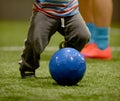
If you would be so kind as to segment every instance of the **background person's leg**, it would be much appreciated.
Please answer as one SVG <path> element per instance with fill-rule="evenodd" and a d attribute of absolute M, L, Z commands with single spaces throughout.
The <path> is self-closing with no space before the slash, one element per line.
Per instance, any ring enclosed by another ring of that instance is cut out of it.
<path fill-rule="evenodd" d="M 96 45 L 89 44 L 89 48 L 88 46 L 83 49 L 82 52 L 85 56 L 92 58 L 96 58 L 111 59 L 111 53 L 112 55 L 109 45 L 109 30 L 111 22 L 112 14 L 112 0 L 89 0 L 91 1 L 87 0 L 81 0 L 80 6 L 83 6 L 84 4 L 85 7 L 80 7 L 81 13 L 87 24 L 91 23 L 91 21 L 93 25 L 96 25 L 91 27 L 88 26 L 89 29 L 91 33 L 92 37 L 91 37 L 93 41 L 92 42 L 96 43 L 94 44 Z M 88 12 L 88 11 L 91 13 L 86 13 L 84 12 Z M 92 17 L 94 18 L 91 18 L 91 14 L 93 15 Z M 91 41 L 90 39 L 89 43 L 91 43 Z M 88 5 L 90 6 L 87 7 L 87 5 Z M 86 9 L 84 8 L 86 7 Z M 86 6 L 85 5 L 86 3 Z M 108 55 L 105 55 L 106 54 Z"/>

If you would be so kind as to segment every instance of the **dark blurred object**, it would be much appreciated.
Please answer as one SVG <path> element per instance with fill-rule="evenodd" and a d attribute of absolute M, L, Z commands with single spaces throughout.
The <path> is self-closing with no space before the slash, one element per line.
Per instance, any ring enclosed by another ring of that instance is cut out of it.
<path fill-rule="evenodd" d="M 120 0 L 113 0 L 113 16 L 112 21 L 115 22 L 120 22 Z"/>
<path fill-rule="evenodd" d="M 11 1 L 7 0 L 0 0 L 0 19 L 5 20 L 25 20 L 30 18 L 31 14 L 32 7 L 33 3 L 34 0 L 9 0 Z"/>

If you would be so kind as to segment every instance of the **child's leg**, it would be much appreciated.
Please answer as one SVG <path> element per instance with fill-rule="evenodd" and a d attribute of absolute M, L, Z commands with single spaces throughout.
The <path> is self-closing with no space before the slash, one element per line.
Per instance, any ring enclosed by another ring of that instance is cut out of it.
<path fill-rule="evenodd" d="M 34 14 L 32 18 L 28 33 L 27 40 L 25 42 L 25 47 L 21 56 L 22 59 L 20 63 L 21 68 L 20 66 L 21 75 L 24 79 L 28 74 L 25 74 L 26 70 L 27 71 L 31 72 L 29 73 L 30 75 L 32 71 L 35 72 L 35 68 L 36 70 L 39 66 L 40 55 L 45 48 L 49 42 L 50 38 L 55 32 L 57 28 L 59 21 L 58 21 L 55 19 L 50 18 L 47 16 L 43 14 L 38 12 L 34 12 Z"/>
<path fill-rule="evenodd" d="M 81 51 L 81 50 L 88 41 L 89 37 L 90 37 L 90 33 L 87 27 L 86 26 L 86 25 L 83 19 L 80 14 L 76 14 L 78 15 L 73 15 L 75 16 L 65 18 L 65 39 L 67 42 L 67 47 L 72 47 L 80 51 Z"/>

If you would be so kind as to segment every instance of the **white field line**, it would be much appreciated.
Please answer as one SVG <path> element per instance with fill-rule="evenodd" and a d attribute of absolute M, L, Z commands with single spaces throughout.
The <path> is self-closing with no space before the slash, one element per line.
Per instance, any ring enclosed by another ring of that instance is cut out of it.
<path fill-rule="evenodd" d="M 21 46 L 2 46 L 4 47 L 0 47 L 0 51 L 22 51 L 23 49 L 23 47 Z M 55 46 L 49 46 L 47 47 L 46 47 L 45 51 L 54 51 L 59 49 L 59 47 Z M 120 46 L 116 47 L 111 47 L 112 51 L 120 51 Z"/>
<path fill-rule="evenodd" d="M 120 28 L 111 28 L 110 31 L 112 34 L 116 35 L 120 35 Z"/>
<path fill-rule="evenodd" d="M 22 46 L 2 46 L 4 47 L 0 47 L 0 51 L 20 51 L 24 49 Z M 44 50 L 49 51 L 58 50 L 60 48 L 56 47 L 46 47 L 46 49 Z"/>

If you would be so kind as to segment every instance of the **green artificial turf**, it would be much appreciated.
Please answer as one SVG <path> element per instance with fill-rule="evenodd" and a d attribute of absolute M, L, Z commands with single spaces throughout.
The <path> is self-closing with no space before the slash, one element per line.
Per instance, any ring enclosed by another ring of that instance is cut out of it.
<path fill-rule="evenodd" d="M 84 77 L 77 85 L 73 86 L 61 86 L 56 83 L 51 77 L 49 73 L 49 69 L 48 67 L 50 58 L 55 51 L 57 51 L 59 43 L 63 40 L 63 37 L 62 37 L 57 33 L 53 36 L 48 47 L 42 54 L 40 64 L 41 62 L 41 66 L 38 70 L 37 68 L 36 74 L 37 78 L 22 79 L 20 78 L 18 61 L 20 60 L 20 57 L 22 50 L 23 43 L 26 36 L 28 25 L 30 23 L 26 22 L 22 21 L 23 22 L 15 21 L 1 21 L 0 24 L 0 101 L 120 101 L 120 48 L 120 42 L 119 40 L 120 36 L 120 32 L 119 34 L 120 28 L 118 27 L 113 27 L 111 28 L 110 39 L 110 44 L 112 48 L 112 52 L 113 56 L 112 60 L 106 61 L 108 60 L 86 59 L 87 69 Z"/>

